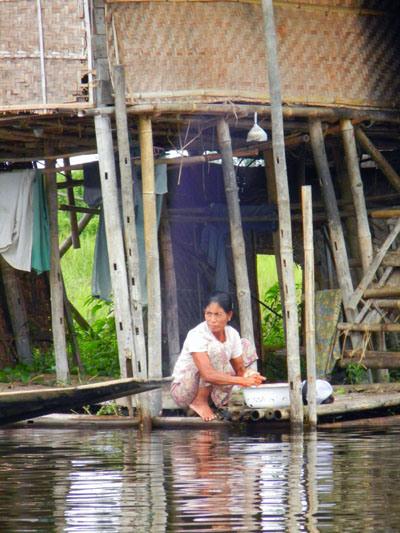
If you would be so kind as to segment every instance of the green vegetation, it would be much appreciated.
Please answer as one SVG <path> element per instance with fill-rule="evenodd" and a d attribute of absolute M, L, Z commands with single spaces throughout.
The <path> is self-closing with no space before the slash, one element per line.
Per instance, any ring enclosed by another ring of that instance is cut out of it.
<path fill-rule="evenodd" d="M 263 350 L 265 357 L 263 357 L 264 363 L 262 370 L 270 381 L 286 381 L 287 370 L 285 358 L 274 354 L 274 351 L 285 347 L 285 341 L 279 283 L 276 268 L 275 257 L 266 255 L 257 255 L 257 267 L 259 290 L 261 296 L 261 300 L 264 305 L 260 304 Z M 302 272 L 300 267 L 296 265 L 295 274 L 296 292 L 299 316 L 301 312 Z"/>

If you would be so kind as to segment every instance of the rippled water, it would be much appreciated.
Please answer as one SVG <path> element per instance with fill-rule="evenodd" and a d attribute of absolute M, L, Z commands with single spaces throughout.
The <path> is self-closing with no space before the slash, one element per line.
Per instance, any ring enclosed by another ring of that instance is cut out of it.
<path fill-rule="evenodd" d="M 0 430 L 0 532 L 55 531 L 78 532 L 126 532 L 275 531 L 400 532 L 399 474 L 400 470 L 400 430 L 381 431 L 323 432 L 313 435 L 296 436 L 272 434 L 242 435 L 219 430 L 185 430 L 155 431 L 150 435 L 143 436 L 133 430 L 65 430 L 25 428 Z"/>

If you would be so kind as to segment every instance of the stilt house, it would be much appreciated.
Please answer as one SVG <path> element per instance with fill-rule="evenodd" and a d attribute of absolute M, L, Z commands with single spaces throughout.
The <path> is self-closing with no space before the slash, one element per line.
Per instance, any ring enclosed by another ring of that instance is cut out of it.
<path fill-rule="evenodd" d="M 0 3 L 0 188 L 7 174 L 32 167 L 32 162 L 43 161 L 50 223 L 51 267 L 48 282 L 32 274 L 19 274 L 3 254 L 0 317 L 0 364 L 9 364 L 11 350 L 19 360 L 29 360 L 30 335 L 41 336 L 29 326 L 42 314 L 41 327 L 50 319 L 59 382 L 69 380 L 65 335 L 71 309 L 65 296 L 59 255 L 78 243 L 88 219 L 103 213 L 119 349 L 121 376 L 156 377 L 169 374 L 187 330 L 201 320 L 205 295 L 216 287 L 236 294 L 238 328 L 261 349 L 259 308 L 255 257 L 259 252 L 276 255 L 286 327 L 288 378 L 296 395 L 300 385 L 299 357 L 301 341 L 293 275 L 294 261 L 302 266 L 304 257 L 300 206 L 302 185 L 312 186 L 316 281 L 317 291 L 337 291 L 342 312 L 331 317 L 335 327 L 330 339 L 341 337 L 341 364 L 361 360 L 368 369 L 400 368 L 400 352 L 394 335 L 400 331 L 397 237 L 400 231 L 400 76 L 400 37 L 399 8 L 397 0 L 250 0 L 236 1 L 180 0 L 5 0 Z M 102 207 L 75 207 L 71 156 L 98 153 Z M 68 190 L 68 205 L 62 206 L 71 214 L 71 238 L 61 250 L 57 232 L 57 187 Z M 256 117 L 269 139 L 246 141 Z M 135 210 L 140 202 L 143 213 L 143 248 L 135 222 Z M 56 184 L 55 164 L 62 159 L 65 182 Z"/>

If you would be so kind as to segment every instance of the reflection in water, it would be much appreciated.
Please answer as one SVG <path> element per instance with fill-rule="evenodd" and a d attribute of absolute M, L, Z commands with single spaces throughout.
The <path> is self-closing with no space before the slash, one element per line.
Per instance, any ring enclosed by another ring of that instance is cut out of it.
<path fill-rule="evenodd" d="M 399 433 L 395 430 L 384 432 L 311 433 L 303 435 L 235 434 L 217 430 L 158 431 L 145 435 L 129 430 L 94 431 L 24 429 L 0 430 L 0 531 L 132 532 L 271 531 L 336 531 L 340 532 L 397 531 L 400 507 L 395 489 L 399 478 L 400 464 Z"/>

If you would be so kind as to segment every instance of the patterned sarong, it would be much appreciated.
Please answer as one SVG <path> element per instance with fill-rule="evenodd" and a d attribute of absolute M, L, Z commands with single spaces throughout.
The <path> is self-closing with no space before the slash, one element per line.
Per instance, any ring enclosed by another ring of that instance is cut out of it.
<path fill-rule="evenodd" d="M 215 385 L 205 382 L 200 376 L 199 370 L 194 363 L 186 366 L 180 381 L 171 383 L 171 395 L 177 405 L 181 407 L 186 407 L 190 405 L 197 395 L 199 386 L 207 386 L 211 387 L 210 395 L 213 402 L 217 407 L 223 407 L 228 404 L 232 391 L 233 385 Z M 212 366 L 219 372 L 231 375 L 236 375 L 229 359 L 229 356 L 221 343 L 216 341 L 209 344 L 208 349 L 208 353 Z M 245 368 L 249 367 L 258 357 L 254 346 L 248 339 L 241 339 L 242 345 L 242 356 Z"/>

